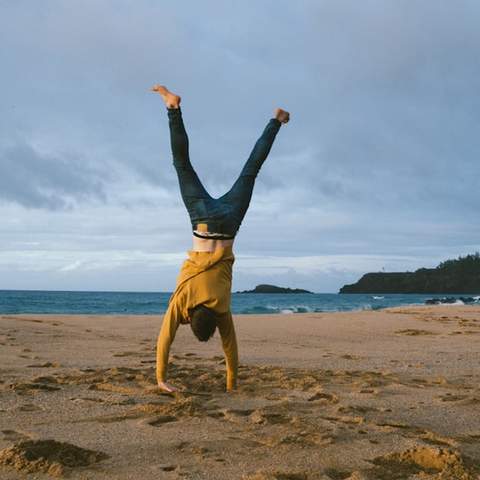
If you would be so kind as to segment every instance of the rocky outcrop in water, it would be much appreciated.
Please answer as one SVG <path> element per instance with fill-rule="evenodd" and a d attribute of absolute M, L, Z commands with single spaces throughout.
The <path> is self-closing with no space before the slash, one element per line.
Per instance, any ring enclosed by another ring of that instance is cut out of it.
<path fill-rule="evenodd" d="M 261 284 L 256 286 L 253 290 L 249 290 L 237 292 L 236 293 L 281 293 L 283 294 L 288 293 L 293 293 L 297 294 L 304 293 L 308 293 L 310 294 L 314 292 L 302 289 L 295 289 L 280 287 L 272 285 L 266 284 Z"/>

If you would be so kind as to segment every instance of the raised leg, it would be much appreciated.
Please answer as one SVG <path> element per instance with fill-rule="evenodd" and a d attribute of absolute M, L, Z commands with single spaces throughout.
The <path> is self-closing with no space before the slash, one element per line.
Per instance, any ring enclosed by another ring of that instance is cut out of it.
<path fill-rule="evenodd" d="M 177 173 L 181 192 L 183 200 L 188 211 L 191 213 L 191 209 L 194 207 L 193 203 L 200 199 L 211 198 L 202 184 L 190 161 L 189 154 L 189 143 L 187 134 L 183 122 L 181 109 L 179 108 L 167 108 L 169 122 L 171 147 L 173 158 L 173 163 Z"/>
<path fill-rule="evenodd" d="M 229 191 L 221 199 L 231 205 L 237 223 L 239 227 L 248 208 L 251 198 L 256 178 L 260 169 L 267 157 L 282 123 L 288 122 L 288 113 L 281 110 L 277 109 L 275 118 L 270 119 L 262 134 L 256 143 L 237 180 Z M 286 118 L 283 114 L 287 114 Z"/>
<path fill-rule="evenodd" d="M 181 108 L 180 107 L 181 97 L 168 90 L 165 86 L 156 84 L 150 90 L 160 95 L 166 105 L 169 122 L 171 146 L 173 161 L 178 177 L 182 198 L 189 214 L 193 225 L 197 216 L 204 208 L 202 201 L 211 197 L 203 186 L 190 161 L 189 154 L 189 142 L 183 121 Z"/>

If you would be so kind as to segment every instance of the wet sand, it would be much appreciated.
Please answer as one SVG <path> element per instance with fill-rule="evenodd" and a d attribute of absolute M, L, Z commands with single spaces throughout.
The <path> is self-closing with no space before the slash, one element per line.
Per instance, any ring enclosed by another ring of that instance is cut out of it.
<path fill-rule="evenodd" d="M 24 478 L 43 479 L 66 476 L 73 479 L 236 479 L 253 480 L 480 479 L 480 307 L 461 306 L 399 307 L 380 311 L 257 316 L 243 315 L 234 316 L 240 350 L 239 391 L 226 394 L 223 356 L 218 335 L 205 345 L 195 340 L 188 327 L 181 326 L 171 352 L 170 381 L 185 391 L 167 395 L 155 389 L 155 344 L 162 316 L 106 316 L 0 315 L 0 478 L 6 480 Z"/>

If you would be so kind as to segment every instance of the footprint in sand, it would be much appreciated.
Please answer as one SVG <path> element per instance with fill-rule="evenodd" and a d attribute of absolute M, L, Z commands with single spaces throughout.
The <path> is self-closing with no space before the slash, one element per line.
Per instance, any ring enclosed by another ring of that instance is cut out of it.
<path fill-rule="evenodd" d="M 334 416 L 328 416 L 324 415 L 326 416 L 321 416 L 321 418 L 334 422 L 334 423 L 339 422 L 345 424 L 349 424 L 354 425 L 361 424 L 365 423 L 365 417 L 361 416 L 352 416 L 348 415 Z"/>
<path fill-rule="evenodd" d="M 378 409 L 374 407 L 358 405 L 346 405 L 344 406 L 340 406 L 337 408 L 337 412 L 340 413 L 364 414 L 368 412 L 378 411 Z"/>
<path fill-rule="evenodd" d="M 165 464 L 156 464 L 158 465 L 153 465 L 151 466 L 152 470 L 154 470 L 166 472 L 172 472 L 178 469 L 178 467 L 177 465 Z"/>
<path fill-rule="evenodd" d="M 363 358 L 363 357 L 357 355 L 345 354 L 343 356 L 342 354 L 339 358 L 351 360 L 359 360 Z"/>
<path fill-rule="evenodd" d="M 180 360 L 184 360 L 189 358 L 192 357 L 197 356 L 197 354 L 188 352 L 182 355 L 178 354 L 173 354 L 170 356 L 174 359 Z"/>
<path fill-rule="evenodd" d="M 417 438 L 421 439 L 427 443 L 440 446 L 458 447 L 458 442 L 453 438 L 447 437 L 440 435 L 435 432 L 431 431 L 418 427 L 412 427 L 412 435 Z"/>
<path fill-rule="evenodd" d="M 10 430 L 6 429 L 7 430 L 0 430 L 3 435 L 4 440 L 9 441 L 16 442 L 31 439 L 30 435 L 20 432 L 14 430 Z"/>
<path fill-rule="evenodd" d="M 61 388 L 57 386 L 46 384 L 48 383 L 30 383 L 16 383 L 10 384 L 10 389 L 20 395 L 29 394 L 34 393 L 38 391 L 42 391 L 49 392 L 61 390 Z"/>
<path fill-rule="evenodd" d="M 252 474 L 243 475 L 242 480 L 308 480 L 309 476 L 308 473 L 295 472 L 275 471 L 259 471 Z M 330 477 L 333 478 L 346 478 L 344 477 Z"/>
<path fill-rule="evenodd" d="M 28 368 L 57 368 L 61 367 L 60 363 L 56 362 L 44 362 L 46 363 L 38 364 L 27 365 Z"/>
<path fill-rule="evenodd" d="M 228 421 L 236 423 L 251 421 L 249 417 L 254 411 L 253 409 L 226 409 L 219 412 L 213 412 L 208 416 L 213 416 L 213 418 L 223 418 Z"/>
<path fill-rule="evenodd" d="M 330 403 L 334 404 L 339 402 L 339 399 L 337 395 L 324 392 L 318 392 L 307 398 L 308 403 L 309 402 L 315 402 L 316 404 L 325 403 Z"/>
<path fill-rule="evenodd" d="M 468 398 L 468 396 L 466 395 L 458 395 L 447 393 L 444 395 L 442 395 L 436 398 L 440 399 L 443 402 L 456 402 Z"/>
<path fill-rule="evenodd" d="M 397 429 L 406 429 L 404 430 L 415 429 L 416 431 L 416 427 L 412 427 L 412 426 L 402 422 L 398 422 L 385 420 L 386 421 L 383 421 L 373 422 L 373 424 L 388 432 L 391 432 Z"/>
<path fill-rule="evenodd" d="M 299 432 L 289 433 L 272 436 L 263 437 L 258 439 L 261 444 L 270 447 L 276 447 L 282 445 L 289 445 L 293 447 L 301 447 L 299 448 L 324 446 L 329 445 L 335 442 L 335 436 L 332 436 L 330 433 L 326 432 L 321 433 L 312 431 L 301 431 Z"/>
<path fill-rule="evenodd" d="M 116 357 L 120 357 L 139 356 L 146 356 L 147 354 L 141 352 L 135 351 L 127 351 L 125 352 L 121 352 L 115 353 L 111 356 Z"/>
<path fill-rule="evenodd" d="M 326 478 L 334 480 L 344 480 L 342 479 L 349 480 L 357 480 L 357 479 L 358 478 L 349 476 L 349 472 L 341 469 L 335 468 L 328 468 L 323 471 L 328 476 L 324 478 Z M 362 478 L 358 480 L 364 480 L 363 476 Z"/>
<path fill-rule="evenodd" d="M 73 397 L 69 400 L 77 404 L 84 404 L 99 403 L 104 403 L 105 399 L 93 397 Z"/>
<path fill-rule="evenodd" d="M 149 418 L 141 421 L 140 423 L 144 425 L 147 425 L 155 427 L 159 427 L 167 423 L 175 422 L 178 421 L 178 418 L 174 416 L 168 415 L 163 415 L 152 418 Z"/>
<path fill-rule="evenodd" d="M 292 419 L 287 415 L 280 413 L 268 411 L 262 409 L 258 409 L 253 411 L 249 416 L 249 422 L 259 425 L 272 424 L 280 424 L 289 422 Z"/>
<path fill-rule="evenodd" d="M 461 442 L 471 444 L 480 443 L 480 432 L 476 433 L 473 433 L 461 435 L 457 437 L 457 440 Z"/>
<path fill-rule="evenodd" d="M 412 336 L 425 335 L 435 335 L 438 333 L 431 331 L 419 329 L 404 329 L 402 330 L 398 330 L 394 332 L 395 334 Z"/>
<path fill-rule="evenodd" d="M 103 391 L 117 393 L 134 395 L 142 392 L 142 390 L 138 388 L 132 387 L 128 387 L 107 382 L 97 383 L 91 384 L 88 388 L 88 390 L 97 391 Z"/>
<path fill-rule="evenodd" d="M 56 384 L 58 383 L 56 378 L 52 376 L 46 375 L 41 375 L 43 376 L 38 376 L 33 378 L 32 381 L 33 383 L 52 384 Z"/>
<path fill-rule="evenodd" d="M 361 388 L 358 392 L 358 393 L 365 394 L 372 394 L 376 395 L 380 392 L 379 391 L 378 389 L 371 388 L 365 387 L 367 388 Z"/>
<path fill-rule="evenodd" d="M 24 412 L 30 412 L 41 411 L 44 409 L 43 408 L 34 404 L 30 403 L 25 403 L 27 404 L 23 404 L 17 407 L 16 410 Z"/>

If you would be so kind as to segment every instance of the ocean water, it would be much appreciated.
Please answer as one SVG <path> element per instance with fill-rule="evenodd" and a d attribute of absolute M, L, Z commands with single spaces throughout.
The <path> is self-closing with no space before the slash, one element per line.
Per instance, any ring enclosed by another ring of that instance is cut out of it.
<path fill-rule="evenodd" d="M 160 314 L 166 311 L 171 293 L 165 292 L 156 293 L 126 292 L 89 292 L 0 290 L 0 314 L 31 313 L 42 314 Z M 322 312 L 364 310 L 374 310 L 389 307 L 413 304 L 424 304 L 426 299 L 443 297 L 447 295 L 388 294 L 373 295 L 369 294 L 243 294 L 233 293 L 231 305 L 233 314 L 256 314 Z M 476 297 L 476 304 L 480 304 L 480 297 Z M 448 295 L 458 297 L 460 295 Z"/>

